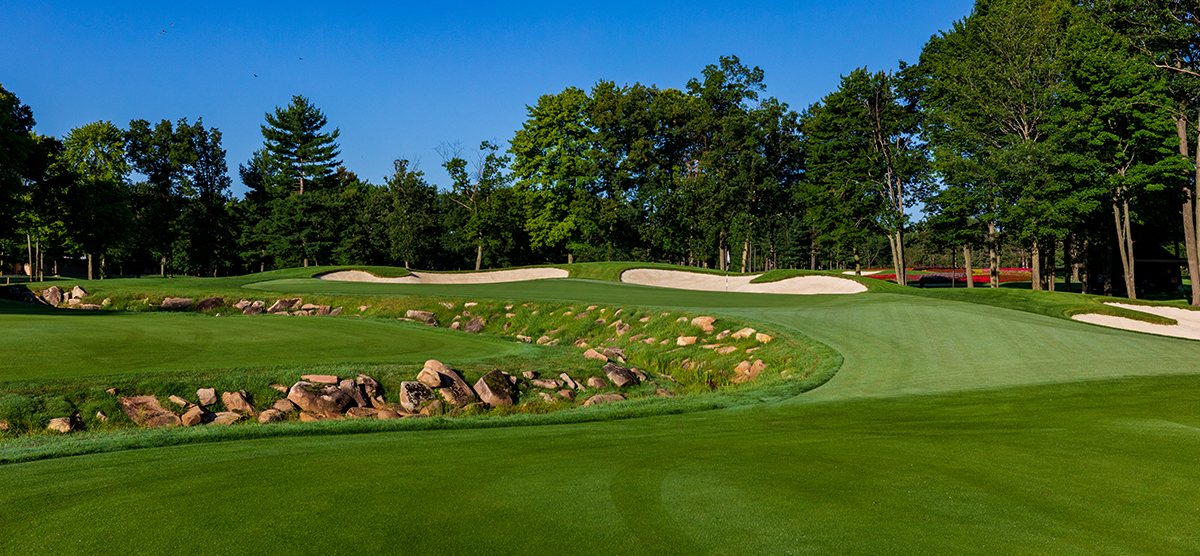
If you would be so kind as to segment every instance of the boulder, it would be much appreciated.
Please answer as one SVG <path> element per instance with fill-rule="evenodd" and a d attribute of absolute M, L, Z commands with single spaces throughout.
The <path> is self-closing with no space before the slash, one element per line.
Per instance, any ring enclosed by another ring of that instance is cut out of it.
<path fill-rule="evenodd" d="M 717 340 L 720 340 L 730 336 L 731 335 L 731 331 L 727 329 L 719 333 L 716 337 Z"/>
<path fill-rule="evenodd" d="M 73 427 L 71 418 L 67 417 L 65 418 L 55 418 L 50 420 L 47 429 L 61 433 L 67 433 L 71 431 Z"/>
<path fill-rule="evenodd" d="M 81 304 L 76 307 L 82 310 L 99 310 L 102 308 L 100 305 L 92 304 Z"/>
<path fill-rule="evenodd" d="M 251 302 L 245 299 L 242 299 L 233 305 L 234 309 L 243 310 L 251 305 Z"/>
<path fill-rule="evenodd" d="M 279 299 L 273 304 L 266 311 L 273 314 L 290 310 L 293 301 L 296 300 L 288 299 Z"/>
<path fill-rule="evenodd" d="M 305 303 L 299 307 L 301 308 L 299 309 L 306 310 L 314 310 L 319 309 L 320 305 L 309 303 Z"/>
<path fill-rule="evenodd" d="M 225 302 L 224 298 L 218 297 L 211 297 L 202 300 L 196 304 L 196 311 L 205 312 L 220 307 L 224 306 Z"/>
<path fill-rule="evenodd" d="M 285 398 L 276 401 L 272 406 L 272 409 L 282 413 L 286 413 L 291 411 L 295 409 L 295 404 L 291 401 Z"/>
<path fill-rule="evenodd" d="M 392 410 L 382 409 L 377 411 L 376 418 L 382 420 L 400 419 L 401 417 L 399 413 Z"/>
<path fill-rule="evenodd" d="M 115 387 L 113 388 L 109 388 L 105 390 L 106 393 L 110 395 L 116 395 L 118 391 Z"/>
<path fill-rule="evenodd" d="M 262 306 L 257 306 L 251 305 L 244 308 L 242 314 L 245 315 L 258 315 L 264 312 Z"/>
<path fill-rule="evenodd" d="M 274 423 L 281 420 L 281 412 L 273 408 L 263 411 L 258 417 L 258 422 L 263 424 Z"/>
<path fill-rule="evenodd" d="M 171 395 L 168 400 L 180 406 L 186 406 L 190 403 L 188 401 L 176 395 Z"/>
<path fill-rule="evenodd" d="M 252 415 L 257 415 L 257 412 L 241 392 L 223 392 L 221 396 L 222 401 L 228 411 L 235 411 L 245 413 Z"/>
<path fill-rule="evenodd" d="M 337 316 L 343 313 L 343 307 L 339 306 L 339 307 L 333 309 L 329 314 L 331 316 Z"/>
<path fill-rule="evenodd" d="M 537 378 L 540 374 L 536 371 L 523 371 L 522 376 L 527 379 L 531 380 Z"/>
<path fill-rule="evenodd" d="M 270 384 L 270 388 L 285 394 L 285 396 L 288 391 L 288 387 L 281 384 Z"/>
<path fill-rule="evenodd" d="M 566 386 L 575 390 L 579 390 L 582 386 L 581 384 L 576 381 L 565 372 L 559 375 L 559 378 L 563 380 L 563 381 Z"/>
<path fill-rule="evenodd" d="M 518 334 L 519 335 L 516 335 L 517 340 L 522 342 L 525 343 L 531 343 L 534 341 L 531 337 Z"/>
<path fill-rule="evenodd" d="M 701 329 L 707 334 L 711 334 L 714 330 L 713 323 L 717 320 L 713 317 L 705 316 L 700 316 L 692 319 L 691 324 Z"/>
<path fill-rule="evenodd" d="M 449 327 L 449 329 L 455 330 L 459 330 L 461 327 L 461 323 L 457 321 L 454 321 Z"/>
<path fill-rule="evenodd" d="M 160 305 L 160 309 L 175 310 L 186 309 L 191 306 L 193 302 L 193 298 L 184 298 L 166 297 Z"/>
<path fill-rule="evenodd" d="M 325 415 L 321 413 L 307 411 L 303 411 L 299 416 L 300 422 L 311 422 L 318 421 L 326 419 Z"/>
<path fill-rule="evenodd" d="M 353 419 L 368 418 L 377 418 L 381 410 L 365 407 L 353 407 L 348 409 L 345 416 Z"/>
<path fill-rule="evenodd" d="M 419 310 L 408 310 L 406 313 L 406 317 L 415 319 L 424 322 L 435 318 L 434 312 Z"/>
<path fill-rule="evenodd" d="M 586 359 L 590 359 L 599 360 L 603 362 L 608 362 L 609 358 L 593 349 L 588 349 L 583 354 Z"/>
<path fill-rule="evenodd" d="M 464 328 L 466 332 L 471 333 L 478 333 L 484 329 L 485 323 L 484 319 L 481 317 L 475 317 L 468 322 Z"/>
<path fill-rule="evenodd" d="M 421 382 L 411 381 L 407 381 L 400 384 L 400 405 L 409 411 L 416 411 L 422 404 L 434 400 L 434 393 L 430 388 Z"/>
<path fill-rule="evenodd" d="M 299 310 L 300 311 L 296 311 L 289 313 L 289 314 L 293 316 L 309 316 L 310 312 L 309 311 Z"/>
<path fill-rule="evenodd" d="M 347 378 L 339 382 L 339 389 L 353 400 L 356 406 L 361 407 L 369 407 L 372 405 L 363 394 L 355 380 Z"/>
<path fill-rule="evenodd" d="M 339 381 L 337 376 L 333 375 L 324 375 L 311 374 L 307 375 L 302 375 L 300 379 L 319 384 L 337 384 Z"/>
<path fill-rule="evenodd" d="M 208 406 L 216 403 L 218 399 L 214 388 L 201 388 L 196 392 L 200 405 L 204 406 Z"/>
<path fill-rule="evenodd" d="M 74 286 L 71 291 L 71 298 L 80 299 L 87 296 L 88 294 L 84 289 L 79 286 Z"/>
<path fill-rule="evenodd" d="M 591 397 L 584 402 L 584 407 L 589 406 L 620 401 L 626 400 L 625 398 L 619 394 L 600 394 Z"/>
<path fill-rule="evenodd" d="M 322 305 L 317 309 L 316 316 L 327 316 L 331 314 L 331 307 L 327 305 Z"/>
<path fill-rule="evenodd" d="M 64 293 L 60 287 L 52 286 L 46 289 L 41 292 L 42 298 L 49 304 L 55 306 L 59 305 L 63 300 Z"/>
<path fill-rule="evenodd" d="M 96 419 L 103 423 L 107 423 L 109 419 L 107 415 L 102 411 L 98 411 L 95 415 Z M 8 425 L 4 422 L 0 422 L 5 427 Z M 0 430 L 6 430 L 6 428 L 0 427 Z"/>
<path fill-rule="evenodd" d="M 618 348 L 609 347 L 603 349 L 603 355 L 609 360 L 616 360 L 620 362 L 625 362 L 626 357 L 622 349 Z"/>
<path fill-rule="evenodd" d="M 358 307 L 359 312 L 364 312 L 372 306 L 368 305 L 363 305 Z"/>
<path fill-rule="evenodd" d="M 513 389 L 512 385 L 504 375 L 498 370 L 493 370 L 479 379 L 474 386 L 474 390 L 482 401 L 492 406 L 507 406 L 513 404 Z"/>
<path fill-rule="evenodd" d="M 545 345 L 551 342 L 552 340 L 551 336 L 543 335 L 537 339 L 536 344 L 541 345 Z"/>
<path fill-rule="evenodd" d="M 9 423 L 5 420 L 0 420 L 0 432 L 4 432 L 9 430 Z"/>
<path fill-rule="evenodd" d="M 297 310 L 301 308 L 303 304 L 302 298 L 297 298 L 292 300 L 290 306 L 287 310 Z"/>
<path fill-rule="evenodd" d="M 664 397 L 675 397 L 675 394 L 669 390 L 661 388 L 657 388 L 655 392 L 657 396 Z"/>
<path fill-rule="evenodd" d="M 563 386 L 563 382 L 555 379 L 532 379 L 531 384 L 535 387 L 547 389 L 558 389 Z"/>
<path fill-rule="evenodd" d="M 356 383 L 362 388 L 364 394 L 370 402 L 372 406 L 378 409 L 387 409 L 388 407 L 382 396 L 379 383 L 367 375 L 359 374 L 356 379 Z"/>
<path fill-rule="evenodd" d="M 587 381 L 587 385 L 592 388 L 599 389 L 603 389 L 608 387 L 608 383 L 603 379 L 599 377 L 589 377 Z"/>
<path fill-rule="evenodd" d="M 751 328 L 744 328 L 730 334 L 733 339 L 746 339 L 752 337 L 756 332 L 756 330 Z"/>
<path fill-rule="evenodd" d="M 620 323 L 615 328 L 617 336 L 622 336 L 632 330 L 632 325 L 624 323 Z"/>
<path fill-rule="evenodd" d="M 294 384 L 289 390 L 287 399 L 293 403 L 305 412 L 317 414 L 335 414 L 340 412 L 339 405 L 332 400 L 318 394 L 307 390 L 314 385 L 309 382 L 301 381 Z"/>
<path fill-rule="evenodd" d="M 737 350 L 737 346 L 724 346 L 716 349 L 715 350 L 718 354 L 725 355 L 733 352 Z"/>
<path fill-rule="evenodd" d="M 72 298 L 68 300 L 68 304 L 71 306 L 76 306 L 82 303 L 82 299 L 80 298 Z"/>
<path fill-rule="evenodd" d="M 679 346 L 684 346 L 696 344 L 697 336 L 681 336 L 677 338 L 676 343 Z"/>
<path fill-rule="evenodd" d="M 181 418 L 181 424 L 188 427 L 200 424 L 204 419 L 206 412 L 201 406 L 193 406 L 185 412 Z"/>
<path fill-rule="evenodd" d="M 417 380 L 431 388 L 437 388 L 442 386 L 443 380 L 443 374 L 450 374 L 450 369 L 438 360 L 427 360 L 423 369 L 418 373 Z"/>
<path fill-rule="evenodd" d="M 329 416 L 334 416 L 339 415 L 351 407 L 355 406 L 355 400 L 339 387 L 341 386 L 336 385 L 328 385 L 321 388 L 318 393 L 318 397 L 322 400 L 333 405 L 336 410 Z"/>
<path fill-rule="evenodd" d="M 453 309 L 455 308 L 455 304 L 451 302 L 439 302 L 439 306 L 440 305 L 448 309 Z"/>
<path fill-rule="evenodd" d="M 627 386 L 639 384 L 639 377 L 629 369 L 614 363 L 608 363 L 600 369 L 605 373 L 609 380 L 613 382 L 618 388 L 623 388 Z"/>
<path fill-rule="evenodd" d="M 220 412 L 215 414 L 211 424 L 222 425 L 230 425 L 239 420 L 242 416 L 241 414 L 230 411 Z"/>
<path fill-rule="evenodd" d="M 420 410 L 420 415 L 433 416 L 443 415 L 445 412 L 445 406 L 443 402 L 439 400 L 434 400 Z"/>
<path fill-rule="evenodd" d="M 569 389 L 562 389 L 557 392 L 558 396 L 565 399 L 574 400 L 576 395 L 574 391 Z"/>
<path fill-rule="evenodd" d="M 162 407 L 154 396 L 146 395 L 144 396 L 122 397 L 119 402 L 127 416 L 137 424 L 152 427 L 175 426 L 182 424 L 179 417 Z"/>
<path fill-rule="evenodd" d="M 756 340 L 761 343 L 769 343 L 773 338 L 772 336 L 762 333 L 758 333 L 754 336 Z"/>

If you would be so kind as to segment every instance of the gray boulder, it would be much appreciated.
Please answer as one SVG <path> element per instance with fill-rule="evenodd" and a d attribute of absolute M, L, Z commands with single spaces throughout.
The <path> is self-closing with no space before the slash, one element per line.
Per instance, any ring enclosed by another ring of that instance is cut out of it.
<path fill-rule="evenodd" d="M 201 388 L 196 392 L 200 405 L 207 406 L 215 404 L 218 399 L 214 388 Z"/>
<path fill-rule="evenodd" d="M 201 300 L 196 306 L 196 310 L 202 312 L 208 311 L 220 307 L 224 306 L 225 302 L 224 298 L 218 297 L 212 297 Z"/>
<path fill-rule="evenodd" d="M 50 420 L 47 429 L 61 433 L 67 433 L 71 431 L 73 427 L 72 419 L 68 417 L 64 418 L 55 418 Z"/>
<path fill-rule="evenodd" d="M 71 298 L 80 299 L 87 296 L 88 294 L 84 289 L 79 286 L 74 286 L 71 291 Z"/>
<path fill-rule="evenodd" d="M 400 405 L 409 411 L 416 411 L 423 404 L 435 399 L 433 391 L 423 383 L 414 381 L 401 382 L 400 389 Z"/>
<path fill-rule="evenodd" d="M 51 305 L 56 306 L 62 303 L 64 293 L 60 287 L 53 286 L 42 291 L 41 295 L 46 302 Z"/>
<path fill-rule="evenodd" d="M 478 333 L 484 329 L 485 323 L 484 319 L 481 317 L 475 317 L 469 321 L 464 328 L 466 332 L 471 333 Z"/>
<path fill-rule="evenodd" d="M 242 315 L 258 315 L 264 312 L 262 306 L 248 305 L 243 311 Z"/>
<path fill-rule="evenodd" d="M 612 382 L 619 388 L 623 388 L 627 386 L 639 384 L 638 376 L 629 369 L 615 363 L 610 362 L 602 367 L 601 369 Z"/>
<path fill-rule="evenodd" d="M 160 306 L 161 309 L 172 310 L 176 310 L 185 309 L 192 305 L 194 299 L 190 298 L 180 298 L 168 297 L 163 300 Z"/>

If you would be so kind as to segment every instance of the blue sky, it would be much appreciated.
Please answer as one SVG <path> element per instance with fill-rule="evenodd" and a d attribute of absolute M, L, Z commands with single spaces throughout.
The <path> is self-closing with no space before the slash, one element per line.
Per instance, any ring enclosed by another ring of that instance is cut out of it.
<path fill-rule="evenodd" d="M 260 127 L 265 112 L 287 104 L 293 94 L 306 95 L 339 128 L 343 162 L 361 177 L 380 184 L 398 157 L 418 159 L 432 184 L 449 185 L 434 148 L 445 140 L 475 147 L 481 140 L 509 140 L 539 96 L 575 86 L 588 90 L 598 79 L 679 88 L 720 56 L 732 54 L 765 70 L 767 93 L 800 110 L 835 88 L 840 76 L 859 66 L 892 70 L 899 60 L 915 62 L 927 38 L 969 14 L 972 0 L 762 2 L 738 6 L 727 2 L 661 3 L 563 3 L 475 4 L 307 2 L 103 3 L 19 1 L 0 2 L 0 83 L 33 109 L 39 133 L 59 136 L 84 123 L 107 119 L 125 128 L 131 119 L 197 119 L 222 131 L 236 194 L 243 191 L 235 169 L 262 145 Z"/>

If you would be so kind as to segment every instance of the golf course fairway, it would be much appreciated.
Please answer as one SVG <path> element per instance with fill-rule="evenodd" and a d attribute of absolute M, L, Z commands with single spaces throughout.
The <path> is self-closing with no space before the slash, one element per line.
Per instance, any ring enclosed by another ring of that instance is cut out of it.
<path fill-rule="evenodd" d="M 563 300 L 686 309 L 731 316 L 813 338 L 840 352 L 844 363 L 828 384 L 785 401 L 674 415 L 562 425 L 267 438 L 129 450 L 0 466 L 0 554 L 154 554 L 194 552 L 261 554 L 1195 554 L 1200 546 L 1200 342 L 1122 331 L 1011 309 L 926 295 L 869 292 L 842 296 L 799 296 L 692 292 L 581 280 L 475 285 L 365 284 L 293 278 L 247 285 L 254 291 L 364 296 L 424 295 Z M 350 319 L 285 319 L 280 335 L 370 334 L 371 326 L 342 330 L 327 322 L 367 325 Z M 447 343 L 414 350 L 452 360 L 473 346 Z M 262 363 L 234 361 L 238 348 L 209 347 L 234 366 Z M 104 319 L 201 318 L 184 315 L 128 314 Z M 403 325 L 376 323 L 385 336 Z"/>

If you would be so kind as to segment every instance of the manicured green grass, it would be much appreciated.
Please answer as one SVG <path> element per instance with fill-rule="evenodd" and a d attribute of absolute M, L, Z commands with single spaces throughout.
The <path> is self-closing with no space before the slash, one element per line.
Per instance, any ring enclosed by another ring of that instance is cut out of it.
<path fill-rule="evenodd" d="M 164 553 L 203 539 L 206 550 L 243 553 L 588 554 L 1185 554 L 1200 551 L 1200 484 L 1196 480 L 1200 459 L 1200 343 L 1102 328 L 1063 318 L 1080 296 L 931 290 L 834 296 L 787 296 L 691 292 L 576 280 L 470 286 L 421 286 L 322 282 L 292 277 L 251 287 L 320 295 L 441 295 L 486 298 L 557 299 L 706 311 L 806 334 L 838 351 L 845 362 L 828 384 L 797 397 L 679 415 L 523 427 L 383 432 L 316 436 L 288 436 L 123 451 L 0 466 L 0 554 Z"/>

